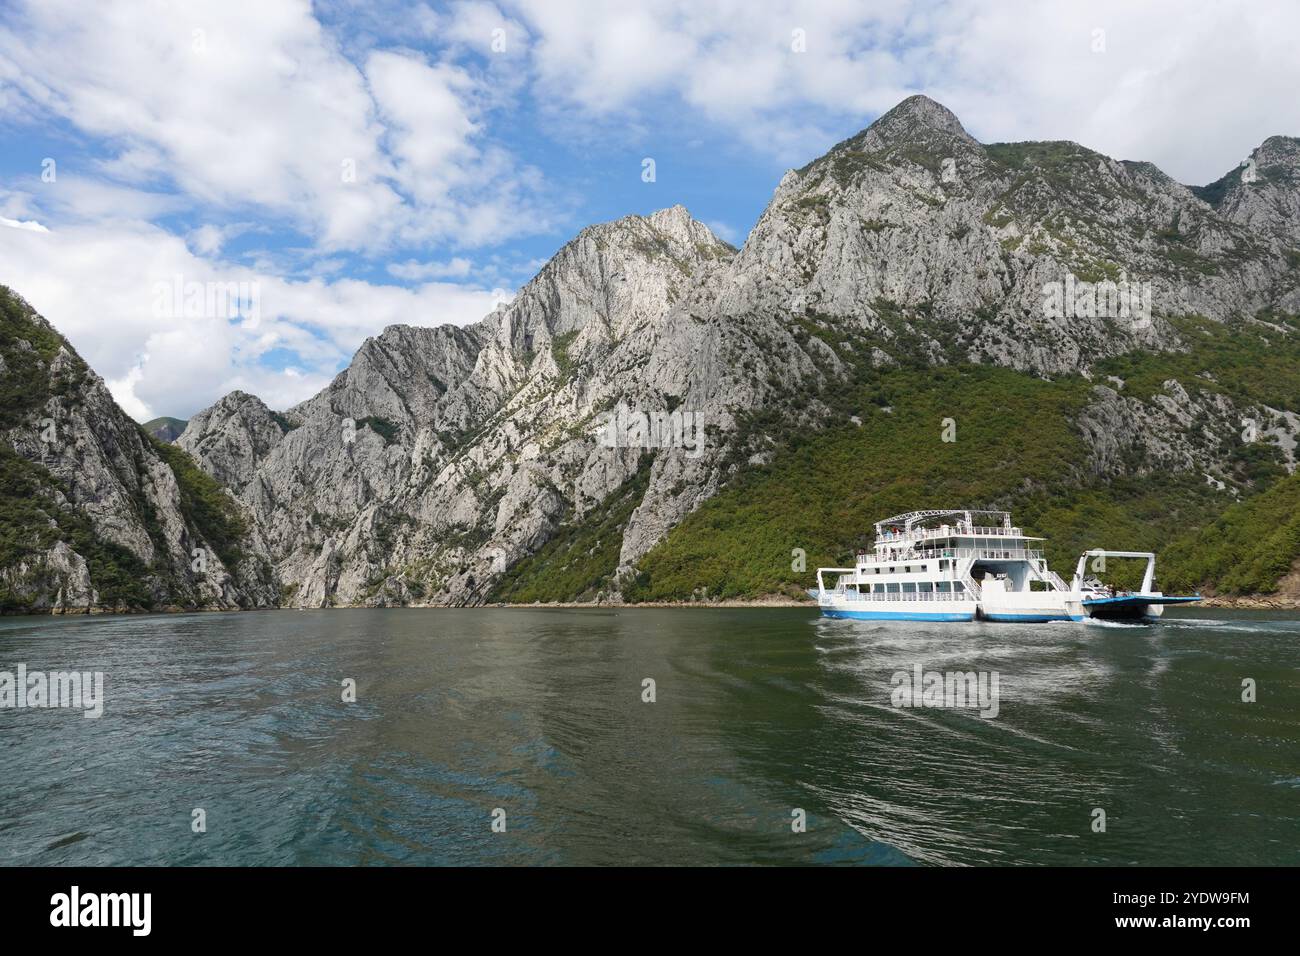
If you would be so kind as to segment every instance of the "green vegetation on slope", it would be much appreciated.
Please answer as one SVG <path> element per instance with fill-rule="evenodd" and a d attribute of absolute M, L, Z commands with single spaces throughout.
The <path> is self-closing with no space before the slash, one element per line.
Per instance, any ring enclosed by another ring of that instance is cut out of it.
<path fill-rule="evenodd" d="M 158 567 L 150 567 L 125 548 L 98 537 L 86 513 L 70 503 L 71 493 L 43 465 L 21 457 L 8 443 L 0 442 L 0 569 L 28 568 L 24 577 L 35 590 L 56 591 L 60 582 L 42 579 L 38 561 L 60 540 L 86 559 L 88 574 L 102 606 L 144 609 L 152 607 L 151 585 L 162 573 Z M 54 394 L 74 397 L 90 371 L 61 336 L 36 318 L 29 306 L 8 289 L 0 285 L 0 358 L 4 370 L 0 378 L 0 432 L 39 426 L 34 416 Z M 153 438 L 144 426 L 137 426 L 143 441 L 173 470 L 180 492 L 179 506 L 188 523 L 206 539 L 228 567 L 241 558 L 239 544 L 247 529 L 235 501 L 179 447 Z M 137 492 L 134 504 L 156 545 L 163 549 L 162 532 L 146 498 Z M 28 597 L 0 582 L 0 611 L 27 610 Z M 72 356 L 61 375 L 52 376 L 49 367 L 63 348 Z M 178 598 L 182 586 L 164 575 Z"/>
<path fill-rule="evenodd" d="M 8 443 L 0 443 L 0 568 L 9 569 L 25 565 L 32 570 L 42 554 L 62 540 L 85 558 L 93 586 L 99 591 L 101 604 L 145 608 L 151 603 L 145 581 L 147 569 L 131 552 L 95 536 L 88 518 L 81 511 L 67 504 L 66 491 L 47 469 L 18 455 Z M 58 333 L 38 321 L 29 306 L 7 287 L 0 286 L 0 359 L 4 370 L 0 377 L 0 432 L 28 426 L 31 415 L 42 407 L 52 394 L 65 394 L 77 388 L 89 370 Z M 0 581 L 0 612 L 27 610 L 29 598 Z M 48 366 L 65 347 L 73 357 L 67 373 L 52 382 Z M 29 581 L 37 583 L 40 575 L 33 570 Z M 50 590 L 58 588 L 58 582 L 49 579 Z"/>
<path fill-rule="evenodd" d="M 146 581 L 149 569 L 128 550 L 95 535 L 90 521 L 80 510 L 61 503 L 64 491 L 45 468 L 19 457 L 6 445 L 0 445 L 0 568 L 14 568 L 21 564 L 33 565 L 41 555 L 62 540 L 85 559 L 92 586 L 98 591 L 100 603 L 105 606 L 147 609 L 153 605 Z M 0 580 L 0 614 L 29 609 L 28 598 Z M 49 590 L 57 590 L 59 582 L 48 580 Z"/>
<path fill-rule="evenodd" d="M 0 358 L 3 362 L 3 371 L 0 375 L 0 430 L 15 428 L 24 422 L 27 415 L 44 405 L 51 391 L 50 375 L 47 366 L 57 355 L 64 342 L 54 331 L 36 321 L 29 307 L 8 288 L 0 286 Z"/>
<path fill-rule="evenodd" d="M 552 342 L 552 353 L 558 369 L 562 378 L 570 376 L 576 363 L 570 353 L 570 348 L 577 336 L 579 331 L 575 330 L 557 335 Z"/>
<path fill-rule="evenodd" d="M 188 423 L 187 421 L 168 416 L 163 416 L 151 420 L 143 424 L 143 428 L 151 435 L 161 441 L 169 442 L 173 441 L 183 433 Z"/>
<path fill-rule="evenodd" d="M 1059 178 L 1062 171 L 1081 169 L 1095 164 L 1100 157 L 1098 153 L 1070 141 L 1026 141 L 988 144 L 984 146 L 985 153 L 996 162 L 1012 170 L 1023 171 L 1027 167 L 1040 169 L 1051 178 Z"/>
<path fill-rule="evenodd" d="M 396 424 L 385 418 L 377 416 L 368 416 L 356 420 L 356 428 L 367 427 L 382 438 L 386 446 L 398 442 L 399 428 Z M 286 433 L 291 429 L 285 427 L 285 422 L 276 421 Z"/>
<path fill-rule="evenodd" d="M 188 453 L 178 446 L 158 441 L 141 429 L 142 436 L 168 465 L 177 479 L 181 512 L 189 524 L 197 530 L 216 552 L 227 568 L 233 568 L 241 559 L 240 543 L 247 531 L 246 523 L 237 505 L 218 482 L 199 467 Z"/>
<path fill-rule="evenodd" d="M 631 600 L 679 600 L 701 586 L 714 598 L 744 597 L 808 587 L 817 566 L 841 565 L 870 543 L 872 523 L 890 515 L 916 509 L 962 506 L 1010 509 L 1027 532 L 1049 536 L 1047 556 L 1055 569 L 1067 574 L 1084 548 L 1144 549 L 1158 546 L 1183 521 L 1203 522 L 1218 512 L 1221 502 L 1208 487 L 1189 481 L 1091 487 L 1086 476 L 1083 443 L 1071 424 L 1086 401 L 1088 384 L 1078 377 L 1051 383 L 998 367 L 968 366 L 885 372 L 861 391 L 858 414 L 864 424 L 839 426 L 806 437 L 765 467 L 753 468 L 687 518 L 643 559 L 636 582 L 623 593 Z M 942 441 L 945 418 L 955 420 L 955 442 Z M 793 570 L 798 548 L 806 555 L 806 571 Z"/>
<path fill-rule="evenodd" d="M 1126 379 L 1126 393 L 1143 399 L 1160 391 L 1165 380 L 1175 378 L 1190 390 L 1195 388 L 1273 407 L 1300 410 L 1300 316 L 1262 313 L 1257 321 L 1226 324 L 1191 315 L 1170 320 L 1189 347 L 1183 352 L 1134 352 L 1099 363 L 1098 372 Z"/>
<path fill-rule="evenodd" d="M 1082 551 L 1093 548 L 1163 551 L 1156 581 L 1170 590 L 1210 586 L 1271 591 L 1268 574 L 1283 573 L 1298 550 L 1282 532 L 1265 538 L 1244 527 L 1237 535 L 1251 555 L 1245 565 L 1265 569 L 1249 578 L 1226 575 L 1234 559 L 1216 562 L 1209 550 L 1169 547 L 1174 538 L 1213 522 L 1233 499 L 1193 474 L 1154 473 L 1135 480 L 1105 481 L 1094 476 L 1075 424 L 1093 385 L 1078 376 L 1050 382 L 995 366 L 935 366 L 923 332 L 950 344 L 939 357 L 955 363 L 957 336 L 925 314 L 879 299 L 873 306 L 891 334 L 882 338 L 826 316 L 795 317 L 797 339 L 820 338 L 853 369 L 847 378 L 831 381 L 818 395 L 838 424 L 820 432 L 801 429 L 780 408 L 766 407 L 741 418 L 729 462 L 737 477 L 674 530 L 640 562 L 638 577 L 622 589 L 628 600 L 686 600 L 703 588 L 714 599 L 803 590 L 818 565 L 839 565 L 870 544 L 872 523 L 891 514 L 919 508 L 965 506 L 1009 509 L 1029 532 L 1047 537 L 1047 558 L 1067 578 Z M 1300 410 L 1300 322 L 1293 316 L 1262 316 L 1266 321 L 1225 325 L 1190 316 L 1173 321 L 1188 343 L 1181 353 L 1136 353 L 1104 362 L 1098 371 L 1125 379 L 1124 394 L 1147 400 L 1174 379 L 1192 393 L 1222 394 L 1242 404 Z M 636 502 L 620 495 L 605 511 L 565 530 L 538 555 L 514 568 L 493 597 L 511 601 L 576 599 L 608 585 L 619 549 L 609 533 L 622 527 Z M 1219 449 L 1231 478 L 1246 492 L 1266 489 L 1284 475 L 1277 446 L 1265 441 L 1246 443 L 1235 434 Z M 1112 562 L 1106 579 L 1134 586 L 1142 569 L 1133 563 Z M 875 369 L 868 357 L 872 346 L 889 351 L 902 367 Z M 941 441 L 945 418 L 954 419 L 956 442 Z M 765 449 L 770 464 L 754 467 L 746 460 Z M 597 540 L 609 554 L 597 561 L 590 554 Z M 1263 503 L 1287 502 L 1282 486 Z M 795 570 L 797 548 L 804 552 L 805 570 Z M 1224 519 L 1244 521 L 1235 508 Z"/>
<path fill-rule="evenodd" d="M 1277 483 L 1265 491 L 1230 507 L 1212 523 L 1173 542 L 1167 552 L 1167 567 L 1161 579 L 1181 589 L 1208 588 L 1218 593 L 1234 595 L 1275 592 L 1278 583 L 1293 567 L 1300 554 L 1300 472 Z"/>

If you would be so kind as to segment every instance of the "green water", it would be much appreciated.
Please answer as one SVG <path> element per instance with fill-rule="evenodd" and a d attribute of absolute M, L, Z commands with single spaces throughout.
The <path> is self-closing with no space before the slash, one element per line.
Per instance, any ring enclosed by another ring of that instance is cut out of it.
<path fill-rule="evenodd" d="M 804 610 L 355 610 L 0 621 L 0 669 L 104 671 L 107 703 L 100 720 L 60 709 L 0 709 L 0 862 L 11 864 L 895 864 L 1300 864 L 1300 617 L 1188 610 L 1157 627 L 874 623 L 823 620 Z M 998 714 L 989 720 L 970 708 L 902 709 L 891 704 L 893 674 L 923 670 L 998 672 Z M 1256 681 L 1258 701 L 1241 701 L 1243 678 Z M 356 703 L 340 700 L 346 678 L 357 681 Z M 206 833 L 191 830 L 195 807 L 206 813 Z M 1093 832 L 1096 807 L 1106 811 L 1106 832 Z M 493 810 L 504 811 L 505 832 L 493 832 Z M 804 833 L 791 828 L 797 809 L 807 817 Z M 643 701 L 646 678 L 654 680 L 655 702 Z"/>

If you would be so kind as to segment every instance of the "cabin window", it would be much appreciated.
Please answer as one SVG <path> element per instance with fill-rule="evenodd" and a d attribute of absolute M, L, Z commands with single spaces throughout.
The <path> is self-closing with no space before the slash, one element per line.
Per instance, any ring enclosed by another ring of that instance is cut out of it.
<path fill-rule="evenodd" d="M 947 581 L 940 581 L 936 583 L 936 590 L 941 593 L 949 593 L 951 589 L 951 584 Z"/>
<path fill-rule="evenodd" d="M 964 592 L 965 588 L 963 582 L 953 582 L 953 588 L 954 592 Z"/>
<path fill-rule="evenodd" d="M 902 592 L 906 594 L 912 594 L 916 593 L 917 587 L 915 583 L 904 583 L 902 586 Z"/>
<path fill-rule="evenodd" d="M 899 593 L 899 585 L 896 583 L 891 583 L 887 585 L 887 592 L 893 594 Z"/>
<path fill-rule="evenodd" d="M 918 590 L 923 593 L 932 593 L 934 589 L 933 583 L 929 582 L 922 582 L 918 584 Z"/>

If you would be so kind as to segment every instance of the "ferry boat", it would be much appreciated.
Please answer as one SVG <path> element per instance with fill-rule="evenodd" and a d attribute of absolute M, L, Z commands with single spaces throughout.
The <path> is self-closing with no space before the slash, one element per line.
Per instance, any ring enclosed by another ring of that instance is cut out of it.
<path fill-rule="evenodd" d="M 1068 584 L 1048 567 L 1041 548 L 1042 538 L 1029 536 L 1013 524 L 1009 512 L 962 509 L 914 511 L 875 523 L 874 552 L 859 553 L 852 568 L 818 568 L 816 591 L 810 591 L 826 617 L 854 619 L 965 622 L 977 620 L 1035 623 L 1097 619 L 1148 620 L 1159 618 L 1165 606 L 1199 601 L 1199 596 L 1167 596 L 1153 589 L 1155 554 L 1092 549 L 1081 555 L 1073 580 Z M 1140 591 L 1119 592 L 1083 575 L 1089 558 L 1105 557 L 1144 558 L 1147 562 Z M 837 575 L 831 588 L 826 586 L 826 574 Z"/>

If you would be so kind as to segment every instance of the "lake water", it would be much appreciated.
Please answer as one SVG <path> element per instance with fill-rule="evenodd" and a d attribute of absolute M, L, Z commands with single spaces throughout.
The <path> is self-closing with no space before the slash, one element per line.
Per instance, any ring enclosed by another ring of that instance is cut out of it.
<path fill-rule="evenodd" d="M 1185 611 L 1159 626 L 883 624 L 823 620 L 803 609 L 441 610 L 410 609 L 0 620 L 0 669 L 103 671 L 106 701 L 99 720 L 65 709 L 0 709 L 0 862 L 10 864 L 719 864 L 1300 864 L 1300 619 L 1285 614 Z M 910 674 L 921 670 L 998 673 L 997 715 L 988 719 L 971 707 L 894 707 L 898 673 Z M 342 701 L 344 679 L 356 681 L 357 701 Z M 1255 681 L 1257 702 L 1241 701 L 1246 678 Z M 207 832 L 192 832 L 197 808 L 202 808 Z M 654 680 L 654 702 L 643 701 L 645 679 Z"/>

